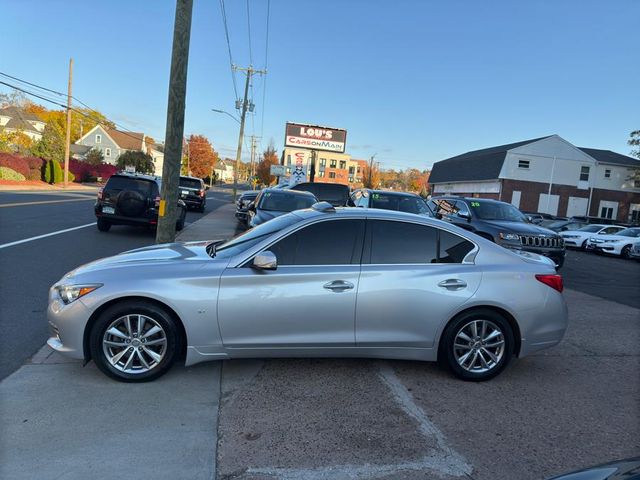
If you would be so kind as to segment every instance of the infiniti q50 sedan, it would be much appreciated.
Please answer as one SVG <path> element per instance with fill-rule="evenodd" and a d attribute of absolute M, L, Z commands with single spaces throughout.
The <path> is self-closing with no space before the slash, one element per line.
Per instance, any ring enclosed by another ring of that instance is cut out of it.
<path fill-rule="evenodd" d="M 104 373 L 123 382 L 149 381 L 162 375 L 179 359 L 186 359 L 186 366 L 209 360 L 255 357 L 363 357 L 439 361 L 461 379 L 478 381 L 492 378 L 505 368 L 513 356 L 522 356 L 559 343 L 567 326 L 567 309 L 561 292 L 563 283 L 550 260 L 529 252 L 516 253 L 448 223 L 418 215 L 375 209 L 336 208 L 321 202 L 311 208 L 285 214 L 225 242 L 173 243 L 142 248 L 86 264 L 67 274 L 49 290 L 48 320 L 53 334 L 47 343 L 54 349 L 75 359 L 93 360 Z"/>

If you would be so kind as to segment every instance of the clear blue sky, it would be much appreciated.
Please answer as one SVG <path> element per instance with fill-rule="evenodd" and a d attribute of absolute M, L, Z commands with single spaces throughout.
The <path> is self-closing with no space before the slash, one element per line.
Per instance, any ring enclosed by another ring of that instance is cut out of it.
<path fill-rule="evenodd" d="M 248 134 L 263 135 L 263 148 L 272 140 L 280 151 L 287 119 L 348 129 L 347 150 L 356 158 L 366 158 L 375 153 L 383 168 L 428 167 L 435 161 L 474 149 L 556 133 L 577 145 L 629 153 L 626 143 L 630 130 L 640 129 L 640 36 L 638 26 L 639 0 L 487 0 L 331 0 L 315 1 L 271 0 L 266 103 L 262 103 L 264 80 L 256 77 L 253 88 L 256 113 L 248 123 Z M 65 90 L 69 56 L 75 58 L 74 95 L 126 127 L 163 140 L 175 0 L 2 0 L 0 71 L 58 90 Z M 234 112 L 234 94 L 219 0 L 194 0 L 185 133 L 204 133 L 224 156 L 234 156 L 238 126 L 231 118 L 209 111 L 214 107 Z M 246 0 L 225 0 L 234 63 L 245 66 L 250 62 Z M 266 0 L 249 0 L 253 64 L 257 68 L 265 68 Z M 243 77 L 236 73 L 237 89 L 242 92 Z"/>

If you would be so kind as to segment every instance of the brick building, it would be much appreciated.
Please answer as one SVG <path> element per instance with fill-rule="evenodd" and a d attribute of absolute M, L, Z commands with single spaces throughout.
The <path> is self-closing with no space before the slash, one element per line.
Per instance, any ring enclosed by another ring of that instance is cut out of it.
<path fill-rule="evenodd" d="M 640 182 L 629 179 L 632 172 L 640 167 L 639 160 L 607 150 L 577 147 L 557 135 L 545 137 L 473 151 L 434 163 L 431 173 L 430 182 L 434 196 L 447 194 L 491 198 L 509 202 L 524 211 L 547 213 L 562 216 L 589 216 L 612 219 L 622 222 L 640 222 Z"/>
<path fill-rule="evenodd" d="M 318 151 L 317 154 L 315 178 L 316 182 L 345 184 L 354 188 L 362 186 L 362 181 L 363 167 L 366 166 L 366 161 L 353 159 L 349 154 L 323 151 Z M 297 157 L 301 159 L 303 163 L 307 168 L 308 176 L 311 169 L 311 150 L 305 149 L 286 147 L 282 155 L 283 163 L 287 167 L 286 174 L 289 175 L 295 166 Z"/>

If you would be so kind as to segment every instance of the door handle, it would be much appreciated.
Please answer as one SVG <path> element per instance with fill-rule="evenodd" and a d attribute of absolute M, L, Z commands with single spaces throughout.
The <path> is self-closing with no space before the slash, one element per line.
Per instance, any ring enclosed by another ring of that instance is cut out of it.
<path fill-rule="evenodd" d="M 350 290 L 354 288 L 354 286 L 352 283 L 341 280 L 334 280 L 336 281 L 329 282 L 324 285 L 323 284 L 323 288 L 336 292 L 341 292 L 346 290 Z"/>
<path fill-rule="evenodd" d="M 455 290 L 461 289 L 467 287 L 467 283 L 465 281 L 458 279 L 448 279 L 438 283 L 438 286 L 444 288 L 448 289 Z"/>

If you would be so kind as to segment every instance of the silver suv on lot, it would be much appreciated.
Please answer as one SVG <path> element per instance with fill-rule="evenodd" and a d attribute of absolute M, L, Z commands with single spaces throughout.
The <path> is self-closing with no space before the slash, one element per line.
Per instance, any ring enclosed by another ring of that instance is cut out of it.
<path fill-rule="evenodd" d="M 460 378 L 474 381 L 490 379 L 503 370 L 514 356 L 524 356 L 559 343 L 567 326 L 567 309 L 562 294 L 562 281 L 548 258 L 525 252 L 515 253 L 457 227 L 423 216 L 369 208 L 334 208 L 323 201 L 312 208 L 285 214 L 250 230 L 225 243 L 201 242 L 150 246 L 93 262 L 68 273 L 49 290 L 48 318 L 52 332 L 48 345 L 69 357 L 94 361 L 105 374 L 122 381 L 149 381 L 165 373 L 177 359 L 186 358 L 187 365 L 209 360 L 249 357 L 367 357 L 433 361 L 438 360 Z"/>

